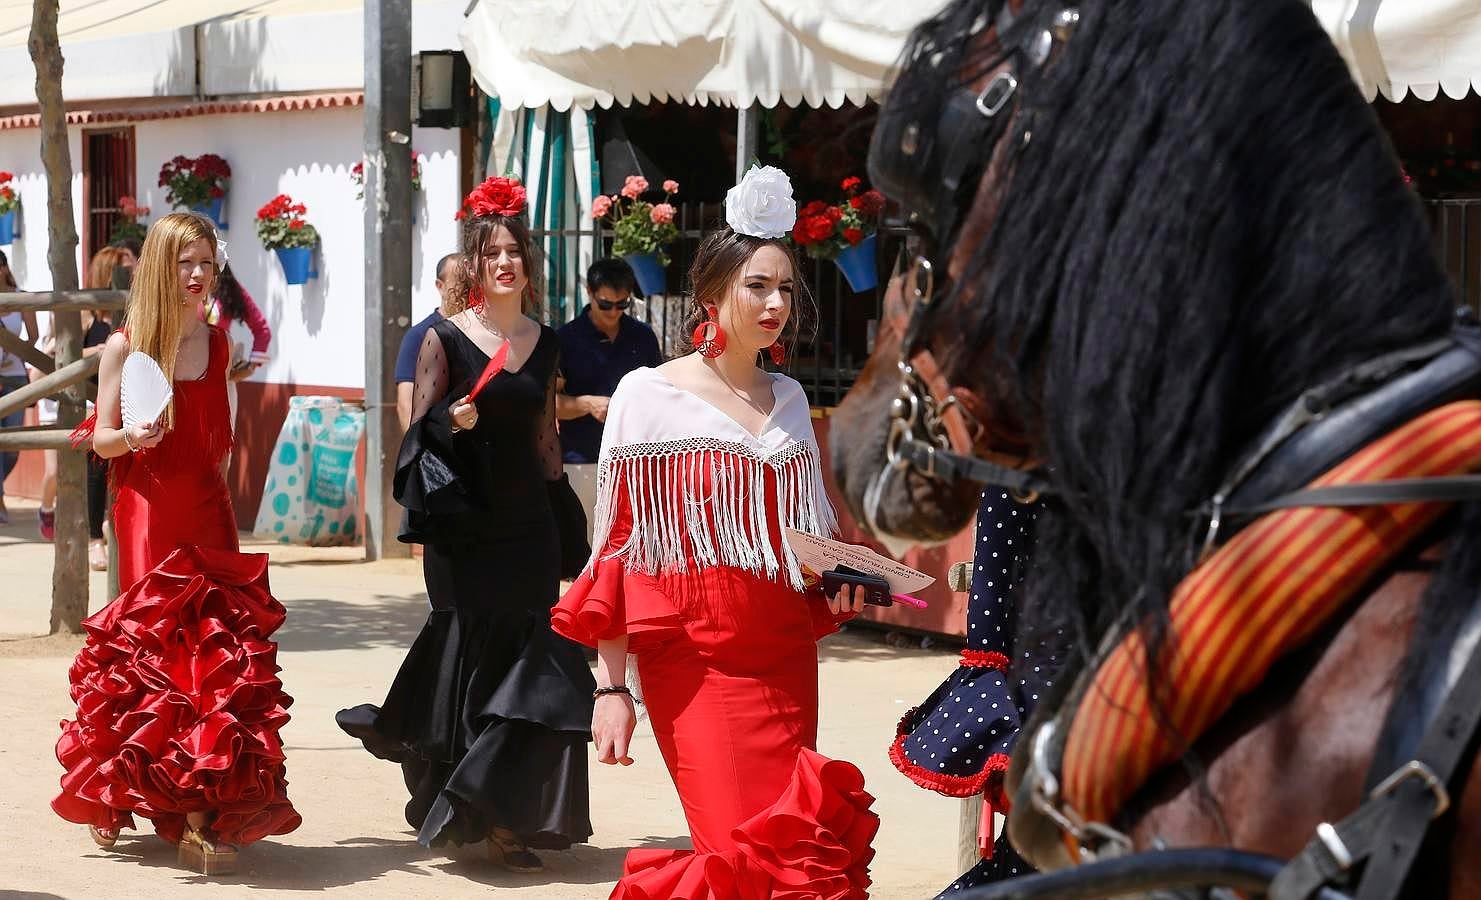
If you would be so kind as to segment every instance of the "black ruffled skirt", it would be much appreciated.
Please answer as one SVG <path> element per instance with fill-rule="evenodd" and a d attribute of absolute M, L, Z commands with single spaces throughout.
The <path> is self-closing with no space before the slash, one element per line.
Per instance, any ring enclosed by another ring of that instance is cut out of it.
<path fill-rule="evenodd" d="M 450 547 L 428 544 L 423 567 L 433 610 L 396 676 L 382 707 L 365 704 L 337 713 L 336 722 L 377 757 L 400 763 L 411 798 L 405 808 L 407 822 L 419 830 L 418 841 L 425 846 L 482 841 L 495 825 L 513 830 L 532 849 L 562 849 L 591 837 L 587 755 L 595 683 L 580 647 L 550 631 L 549 609 L 558 596 L 558 539 L 551 528 L 485 545 Z"/>

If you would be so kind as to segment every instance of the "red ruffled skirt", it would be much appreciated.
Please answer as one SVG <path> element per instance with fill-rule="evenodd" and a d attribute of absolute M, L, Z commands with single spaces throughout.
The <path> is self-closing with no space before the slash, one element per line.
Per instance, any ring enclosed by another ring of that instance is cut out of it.
<path fill-rule="evenodd" d="M 859 770 L 849 762 L 829 760 L 817 753 L 817 638 L 840 624 L 821 598 L 802 594 L 781 583 L 728 567 L 653 577 L 624 571 L 621 560 L 603 560 L 577 581 L 551 613 L 555 631 L 588 644 L 626 634 L 637 661 L 650 722 L 686 813 L 694 851 L 634 850 L 626 857 L 625 874 L 611 895 L 616 900 L 855 900 L 867 896 L 871 842 L 879 823 Z"/>
<path fill-rule="evenodd" d="M 296 829 L 302 820 L 287 799 L 283 749 L 278 735 L 292 700 L 282 690 L 272 635 L 286 615 L 268 589 L 266 555 L 200 548 L 179 548 L 106 607 L 83 623 L 88 635 L 69 672 L 77 719 L 63 722 L 56 753 L 66 771 L 51 807 L 66 820 L 106 828 L 133 827 L 133 813 L 150 819 L 161 838 L 178 841 L 188 813 L 215 811 L 210 827 L 221 841 L 239 846 Z"/>

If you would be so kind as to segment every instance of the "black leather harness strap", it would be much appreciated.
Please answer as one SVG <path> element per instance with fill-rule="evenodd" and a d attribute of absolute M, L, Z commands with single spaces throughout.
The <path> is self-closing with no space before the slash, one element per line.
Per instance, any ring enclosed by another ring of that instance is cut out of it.
<path fill-rule="evenodd" d="M 1223 511 L 1226 517 L 1253 517 L 1277 510 L 1300 507 L 1355 507 L 1423 502 L 1460 502 L 1481 499 L 1481 474 L 1420 478 L 1395 479 L 1312 488 L 1291 492 L 1264 502 Z"/>
<path fill-rule="evenodd" d="M 1011 468 L 981 458 L 969 456 L 940 448 L 930 443 L 912 438 L 905 438 L 897 444 L 898 455 L 909 462 L 917 471 L 949 482 L 963 479 L 1004 488 L 1019 496 L 1049 493 L 1051 489 L 1048 482 L 1033 472 Z"/>
<path fill-rule="evenodd" d="M 1310 843 L 1275 879 L 1268 894 L 1269 900 L 1306 900 L 1317 895 L 1323 886 L 1350 880 L 1355 870 L 1363 866 L 1356 900 L 1399 900 L 1405 896 L 1416 861 L 1429 834 L 1432 821 L 1450 810 L 1452 793 L 1462 787 L 1471 770 L 1481 726 L 1481 653 L 1473 648 L 1463 670 L 1447 694 L 1412 759 L 1398 768 L 1378 785 L 1358 810 L 1336 825 L 1323 823 Z"/>

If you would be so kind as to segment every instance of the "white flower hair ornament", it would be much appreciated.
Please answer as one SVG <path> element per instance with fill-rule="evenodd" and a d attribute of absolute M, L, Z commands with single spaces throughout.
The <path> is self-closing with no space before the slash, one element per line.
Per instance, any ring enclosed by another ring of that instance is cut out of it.
<path fill-rule="evenodd" d="M 797 207 L 789 177 L 777 167 L 753 165 L 740 181 L 727 192 L 725 203 L 726 224 L 735 232 L 765 239 L 777 239 L 786 236 L 795 226 L 797 215 Z"/>
<path fill-rule="evenodd" d="M 227 242 L 218 238 L 217 243 L 216 261 L 218 268 L 225 266 L 229 261 L 229 256 L 227 250 Z"/>

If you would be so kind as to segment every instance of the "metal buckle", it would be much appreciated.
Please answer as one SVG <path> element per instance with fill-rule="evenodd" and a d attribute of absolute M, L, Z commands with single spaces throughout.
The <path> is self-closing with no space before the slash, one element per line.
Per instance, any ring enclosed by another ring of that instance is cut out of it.
<path fill-rule="evenodd" d="M 1345 871 L 1352 867 L 1354 860 L 1350 851 L 1334 826 L 1327 822 L 1318 823 L 1315 831 L 1318 838 L 1340 870 Z"/>
<path fill-rule="evenodd" d="M 1396 770 L 1375 787 L 1370 794 L 1370 798 L 1376 798 L 1390 794 L 1404 781 L 1411 778 L 1418 778 L 1434 797 L 1435 802 L 1431 815 L 1432 819 L 1444 814 L 1450 808 L 1451 800 L 1446 786 L 1431 768 L 1419 760 L 1411 760 Z"/>
<path fill-rule="evenodd" d="M 1016 91 L 1019 79 L 1010 71 L 1003 71 L 996 74 L 976 97 L 976 108 L 985 118 L 993 118 L 1003 109 Z"/>

